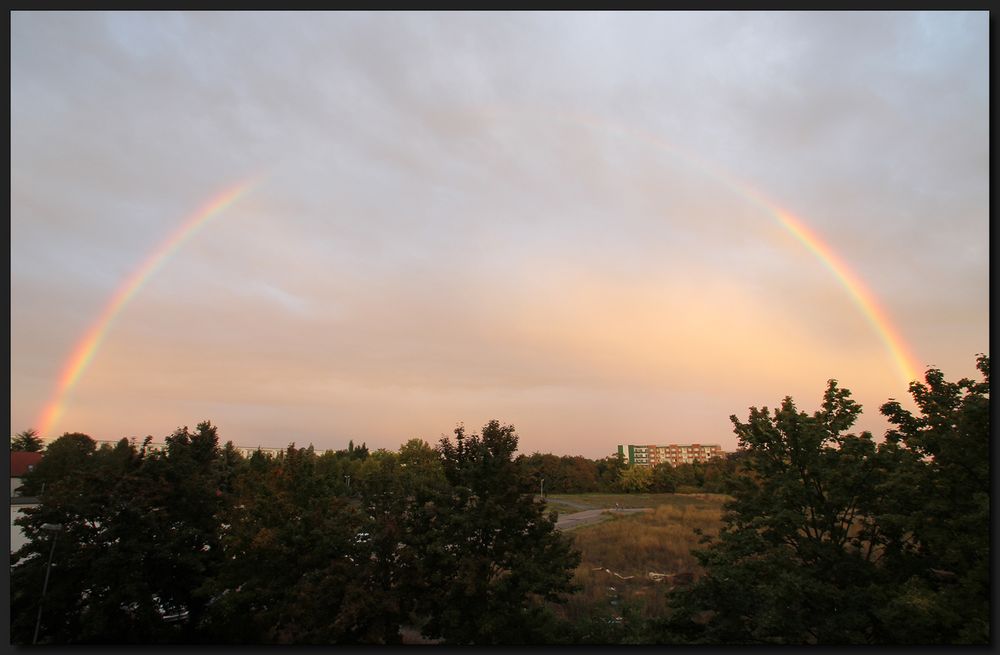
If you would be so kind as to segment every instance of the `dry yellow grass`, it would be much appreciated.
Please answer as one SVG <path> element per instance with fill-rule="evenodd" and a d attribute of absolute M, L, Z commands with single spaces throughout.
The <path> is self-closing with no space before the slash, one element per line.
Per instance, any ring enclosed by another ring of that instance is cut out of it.
<path fill-rule="evenodd" d="M 721 526 L 721 508 L 726 496 L 705 494 L 697 496 L 660 494 L 654 511 L 617 517 L 605 522 L 572 531 L 575 548 L 581 551 L 582 558 L 574 579 L 582 589 L 567 602 L 565 615 L 572 620 L 582 619 L 596 609 L 615 616 L 624 602 L 642 604 L 644 615 L 651 616 L 665 612 L 668 581 L 655 582 L 647 577 L 647 573 L 699 575 L 700 568 L 691 551 L 699 546 L 699 536 L 693 531 L 697 528 L 708 534 L 716 534 Z M 623 580 L 613 573 L 629 578 Z"/>

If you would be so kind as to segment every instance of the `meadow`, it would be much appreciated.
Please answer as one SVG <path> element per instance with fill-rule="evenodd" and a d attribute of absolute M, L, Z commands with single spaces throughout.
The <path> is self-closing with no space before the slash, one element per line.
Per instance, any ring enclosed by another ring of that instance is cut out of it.
<path fill-rule="evenodd" d="M 551 510 L 556 510 L 561 514 L 582 511 L 586 509 L 613 508 L 617 504 L 623 508 L 654 508 L 664 505 L 676 507 L 693 506 L 700 506 L 707 503 L 720 505 L 726 499 L 725 495 L 706 493 L 584 493 L 580 494 L 550 494 L 545 497 L 546 506 Z"/>
<path fill-rule="evenodd" d="M 603 522 L 577 528 L 567 533 L 572 536 L 575 548 L 581 552 L 581 562 L 575 573 L 574 582 L 581 587 L 562 610 L 572 622 L 581 622 L 597 616 L 615 622 L 627 605 L 634 607 L 641 616 L 662 615 L 666 610 L 666 592 L 675 584 L 682 584 L 698 577 L 702 571 L 691 551 L 699 546 L 698 528 L 706 535 L 716 535 L 721 526 L 722 505 L 729 497 L 719 494 L 559 494 L 546 499 L 549 508 L 564 513 L 582 511 L 581 505 L 592 509 L 613 507 L 617 504 L 624 508 L 650 507 L 652 512 L 615 516 Z"/>

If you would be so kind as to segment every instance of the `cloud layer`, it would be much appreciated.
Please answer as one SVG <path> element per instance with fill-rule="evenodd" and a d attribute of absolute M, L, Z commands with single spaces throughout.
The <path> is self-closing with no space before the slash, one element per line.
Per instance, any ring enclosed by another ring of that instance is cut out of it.
<path fill-rule="evenodd" d="M 806 410 L 818 403 L 826 378 L 837 377 L 866 406 L 865 427 L 879 431 L 878 403 L 906 394 L 883 345 L 830 272 L 735 184 L 745 184 L 803 218 L 871 289 L 920 360 L 955 378 L 973 373 L 974 355 L 988 347 L 988 22 L 986 13 L 464 13 L 13 13 L 11 24 L 11 228 L 12 432 L 34 424 L 70 352 L 124 279 L 198 206 L 235 181 L 261 172 L 263 181 L 170 259 L 117 318 L 98 354 L 67 398 L 58 430 L 80 430 L 101 438 L 154 434 L 210 417 L 237 444 L 343 446 L 348 439 L 393 448 L 412 435 L 434 440 L 460 420 L 473 427 L 495 417 L 518 426 L 523 449 L 603 456 L 621 442 L 711 442 L 736 447 L 727 416 L 792 394 Z"/>

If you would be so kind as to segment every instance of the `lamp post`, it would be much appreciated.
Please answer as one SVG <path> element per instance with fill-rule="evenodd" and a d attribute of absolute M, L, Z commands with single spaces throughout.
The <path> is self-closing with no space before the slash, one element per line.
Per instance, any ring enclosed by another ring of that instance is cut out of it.
<path fill-rule="evenodd" d="M 541 478 L 540 483 L 540 495 L 543 500 L 544 500 L 544 478 Z"/>
<path fill-rule="evenodd" d="M 347 489 L 348 495 L 350 492 L 350 480 L 351 476 L 349 475 L 345 475 Z"/>
<path fill-rule="evenodd" d="M 32 644 L 37 644 L 39 633 L 42 614 L 42 608 L 47 589 L 56 542 L 58 534 L 62 529 L 62 524 L 56 524 L 46 523 L 41 526 L 42 530 L 53 533 L 49 559 L 46 570 L 43 586 Z"/>

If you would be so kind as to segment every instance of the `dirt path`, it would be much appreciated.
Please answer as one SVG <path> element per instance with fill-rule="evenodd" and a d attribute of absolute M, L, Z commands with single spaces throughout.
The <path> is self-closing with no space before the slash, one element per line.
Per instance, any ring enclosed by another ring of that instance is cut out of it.
<path fill-rule="evenodd" d="M 652 508 L 632 508 L 628 509 L 591 509 L 579 512 L 559 516 L 555 527 L 560 530 L 569 530 L 580 526 L 594 523 L 611 518 L 612 515 L 621 514 L 630 514 L 640 512 L 652 511 Z"/>

